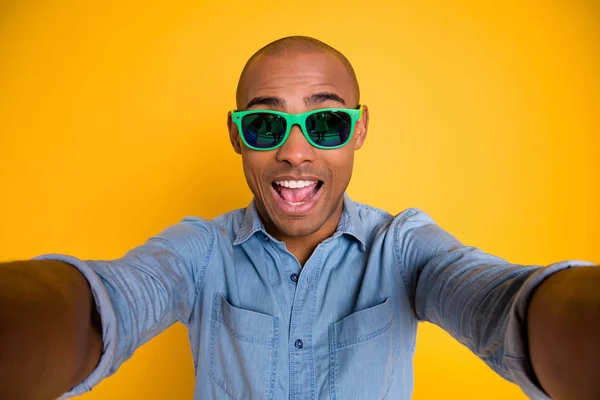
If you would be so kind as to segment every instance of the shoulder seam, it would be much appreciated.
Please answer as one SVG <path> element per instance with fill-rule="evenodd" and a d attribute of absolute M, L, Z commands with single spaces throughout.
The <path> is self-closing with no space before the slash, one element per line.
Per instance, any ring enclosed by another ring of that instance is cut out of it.
<path fill-rule="evenodd" d="M 209 265 L 212 259 L 215 248 L 215 242 L 217 234 L 216 229 L 212 221 L 207 221 L 210 227 L 211 235 L 209 242 L 209 250 L 206 255 L 204 262 L 204 264 L 201 269 L 201 276 L 197 279 L 196 284 L 196 297 L 200 296 L 200 294 L 203 288 L 205 279 L 204 278 Z"/>
<path fill-rule="evenodd" d="M 416 317 L 415 300 L 414 296 L 409 289 L 409 284 L 406 275 L 406 269 L 401 256 L 402 256 L 400 248 L 399 227 L 403 219 L 410 217 L 416 214 L 419 210 L 415 208 L 409 208 L 395 217 L 392 223 L 394 256 L 396 263 L 396 267 L 400 280 L 403 285 L 405 293 L 409 299 L 413 312 Z M 400 218 L 397 221 L 396 218 Z"/>
<path fill-rule="evenodd" d="M 383 216 L 388 217 L 394 217 L 390 213 L 384 210 L 371 206 L 362 203 L 354 202 L 354 205 L 358 208 L 369 211 L 373 211 Z"/>

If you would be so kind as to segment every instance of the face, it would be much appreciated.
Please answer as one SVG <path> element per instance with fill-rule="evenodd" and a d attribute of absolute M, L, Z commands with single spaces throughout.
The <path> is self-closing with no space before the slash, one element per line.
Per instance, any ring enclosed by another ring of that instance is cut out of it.
<path fill-rule="evenodd" d="M 342 148 L 329 150 L 317 149 L 306 140 L 299 126 L 294 125 L 286 142 L 278 149 L 267 151 L 251 150 L 243 144 L 235 124 L 228 117 L 228 124 L 231 142 L 236 152 L 241 154 L 246 180 L 254 196 L 257 209 L 267 229 L 272 234 L 280 239 L 287 237 L 302 237 L 325 232 L 329 235 L 334 231 L 339 221 L 343 205 L 343 196 L 351 177 L 355 151 L 361 147 L 366 137 L 368 121 L 368 110 L 363 106 L 363 115 L 356 125 L 350 142 Z M 352 79 L 342 63 L 334 55 L 318 52 L 291 52 L 277 56 L 259 56 L 247 70 L 238 95 L 238 108 L 243 109 L 268 109 L 291 113 L 301 113 L 315 109 L 334 107 L 343 108 L 357 108 L 358 96 Z"/>

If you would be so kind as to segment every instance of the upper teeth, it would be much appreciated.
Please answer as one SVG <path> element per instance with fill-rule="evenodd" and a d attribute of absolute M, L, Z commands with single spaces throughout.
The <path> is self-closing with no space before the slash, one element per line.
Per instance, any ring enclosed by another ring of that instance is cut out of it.
<path fill-rule="evenodd" d="M 316 183 L 316 181 L 302 180 L 286 180 L 282 181 L 277 181 L 275 182 L 276 184 L 284 187 L 295 188 L 303 188 L 309 186 L 310 186 Z"/>

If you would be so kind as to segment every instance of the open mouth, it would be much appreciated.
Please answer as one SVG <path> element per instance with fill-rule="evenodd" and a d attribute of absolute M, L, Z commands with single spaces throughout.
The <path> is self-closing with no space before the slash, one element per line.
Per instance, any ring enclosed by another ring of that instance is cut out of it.
<path fill-rule="evenodd" d="M 282 180 L 273 182 L 272 186 L 274 190 L 281 199 L 291 206 L 300 206 L 306 203 L 309 203 L 317 194 L 323 186 L 323 181 L 299 180 Z"/>

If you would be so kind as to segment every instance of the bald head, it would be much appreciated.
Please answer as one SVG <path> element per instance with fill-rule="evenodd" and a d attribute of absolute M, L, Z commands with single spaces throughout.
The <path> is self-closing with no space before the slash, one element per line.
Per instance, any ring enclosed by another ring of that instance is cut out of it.
<path fill-rule="evenodd" d="M 244 104 L 242 92 L 244 89 L 249 69 L 266 57 L 282 57 L 297 54 L 306 54 L 323 53 L 331 55 L 340 62 L 347 74 L 355 91 L 357 101 L 360 96 L 358 82 L 353 67 L 345 56 L 339 51 L 323 42 L 313 38 L 305 36 L 290 36 L 275 41 L 268 44 L 252 55 L 245 65 L 239 79 L 236 94 L 237 109 L 242 109 L 247 105 Z"/>

